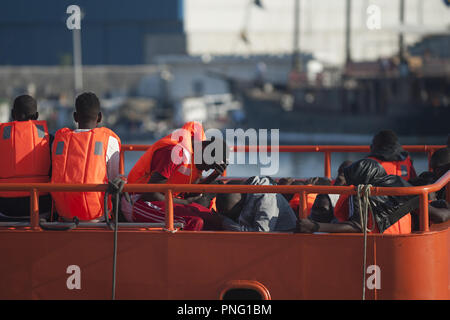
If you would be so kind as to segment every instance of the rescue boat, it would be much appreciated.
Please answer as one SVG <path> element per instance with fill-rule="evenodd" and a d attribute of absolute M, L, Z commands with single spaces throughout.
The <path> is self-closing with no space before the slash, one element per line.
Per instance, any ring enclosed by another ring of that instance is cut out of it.
<path fill-rule="evenodd" d="M 173 220 L 172 192 L 300 193 L 299 217 L 306 218 L 306 198 L 309 193 L 356 194 L 357 188 L 353 186 L 313 186 L 185 185 L 126 184 L 123 192 L 164 192 L 166 196 L 166 219 L 164 224 L 138 223 L 119 223 L 112 231 L 109 223 L 77 223 L 43 222 L 39 220 L 38 196 L 40 192 L 57 191 L 107 191 L 107 185 L 34 183 L 26 184 L 0 184 L 0 191 L 26 191 L 31 194 L 30 222 L 0 222 L 0 299 L 209 299 L 213 300 L 242 298 L 268 300 L 273 299 L 450 299 L 449 262 L 450 222 L 428 226 L 428 194 L 447 186 L 446 197 L 450 201 L 450 170 L 434 184 L 420 187 L 394 188 L 370 187 L 371 195 L 420 195 L 420 231 L 405 235 L 368 234 L 365 243 L 362 234 L 311 234 L 210 231 L 184 231 Z M 369 152 L 369 146 L 279 146 L 279 152 L 318 152 L 324 154 L 324 176 L 331 177 L 331 154 L 337 152 Z M 147 145 L 123 145 L 121 153 L 121 169 L 123 173 L 125 152 L 147 150 Z M 424 152 L 431 156 L 432 152 L 444 146 L 403 146 L 408 152 Z M 259 147 L 244 147 L 234 151 L 254 152 Z"/>

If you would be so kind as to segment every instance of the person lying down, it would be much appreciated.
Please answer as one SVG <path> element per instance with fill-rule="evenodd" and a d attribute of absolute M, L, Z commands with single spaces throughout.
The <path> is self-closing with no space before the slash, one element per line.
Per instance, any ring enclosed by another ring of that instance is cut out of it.
<path fill-rule="evenodd" d="M 222 218 L 222 225 L 224 230 L 233 231 L 262 232 L 292 232 L 296 229 L 297 223 L 297 217 L 289 203 L 282 194 L 268 193 L 245 194 L 233 193 L 227 194 L 223 193 L 217 195 L 217 199 L 216 204 L 218 212 Z M 271 178 L 255 176 L 250 178 L 244 182 L 236 180 L 230 181 L 226 184 L 268 185 L 274 185 L 276 184 Z"/>

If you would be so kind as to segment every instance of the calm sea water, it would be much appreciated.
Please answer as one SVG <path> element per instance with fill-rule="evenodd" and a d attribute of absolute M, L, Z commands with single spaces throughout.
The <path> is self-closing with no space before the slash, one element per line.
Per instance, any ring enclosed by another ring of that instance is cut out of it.
<path fill-rule="evenodd" d="M 311 177 L 324 176 L 324 155 L 321 153 L 279 153 L 279 167 L 274 177 L 282 177 L 305 178 Z M 247 154 L 246 160 L 246 164 L 230 164 L 227 170 L 227 177 L 248 177 L 256 175 L 261 175 L 261 169 L 268 166 L 253 164 L 249 164 L 249 158 Z M 332 177 L 336 176 L 339 165 L 346 160 L 350 160 L 355 161 L 365 157 L 368 154 L 356 153 L 332 153 L 331 158 L 331 169 Z M 426 154 L 422 153 L 412 153 L 411 156 L 413 160 L 415 168 L 418 174 L 428 169 L 428 160 Z M 144 152 L 125 152 L 125 172 L 128 173 L 139 158 Z M 148 142 L 137 141 L 127 143 L 146 144 Z"/>

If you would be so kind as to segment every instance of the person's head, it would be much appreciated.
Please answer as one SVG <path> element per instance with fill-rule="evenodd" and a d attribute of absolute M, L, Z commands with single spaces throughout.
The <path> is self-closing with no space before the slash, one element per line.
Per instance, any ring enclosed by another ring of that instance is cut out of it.
<path fill-rule="evenodd" d="M 352 162 L 353 161 L 347 160 L 343 162 L 342 162 L 338 169 L 338 174 L 335 181 L 334 185 L 342 186 L 346 184 L 345 176 L 344 173 L 344 169 L 352 164 Z"/>
<path fill-rule="evenodd" d="M 21 121 L 36 120 L 38 119 L 37 104 L 36 100 L 32 97 L 28 95 L 22 95 L 15 98 L 11 112 L 12 119 L 15 121 Z"/>
<path fill-rule="evenodd" d="M 432 172 L 426 171 L 424 172 L 423 172 L 418 176 L 408 181 L 411 185 L 416 186 L 421 186 L 433 184 L 436 180 L 436 175 Z M 436 200 L 436 194 L 437 193 L 433 192 L 429 194 L 429 200 L 433 201 Z"/>
<path fill-rule="evenodd" d="M 229 155 L 230 151 L 225 141 L 219 138 L 211 138 L 213 139 L 202 141 L 201 144 L 202 149 L 201 156 L 201 163 L 197 163 L 197 158 L 195 161 L 197 169 L 206 171 L 214 168 L 215 164 L 227 164 L 229 159 Z M 194 156 L 198 156 L 195 153 Z"/>
<path fill-rule="evenodd" d="M 245 197 L 240 193 L 218 193 L 216 199 L 216 204 L 217 212 L 235 221 L 237 221 L 243 206 Z M 242 184 L 242 181 L 238 180 L 231 180 L 226 183 L 228 185 L 238 185 Z"/>
<path fill-rule="evenodd" d="M 310 219 L 317 222 L 324 223 L 330 223 L 334 217 L 333 212 L 333 207 L 329 197 L 325 194 L 319 194 L 316 198 L 314 203 L 311 209 Z"/>
<path fill-rule="evenodd" d="M 283 178 L 278 181 L 278 185 L 306 185 L 306 182 L 305 182 L 301 180 L 295 180 L 291 178 Z M 282 194 L 288 202 L 291 201 L 294 196 L 294 194 L 290 193 L 286 194 Z"/>
<path fill-rule="evenodd" d="M 312 177 L 314 178 L 309 178 L 306 182 L 306 184 L 314 185 L 318 185 L 327 186 L 331 185 L 331 182 L 329 178 L 323 177 Z"/>
<path fill-rule="evenodd" d="M 78 124 L 79 129 L 92 129 L 96 127 L 98 123 L 100 123 L 102 119 L 102 115 L 100 111 L 100 102 L 98 98 L 94 93 L 90 92 L 86 92 L 79 95 L 76 99 L 75 106 L 76 110 L 73 115 L 74 119 Z"/>
<path fill-rule="evenodd" d="M 438 150 L 435 152 L 433 154 L 430 161 L 430 165 L 437 179 L 438 179 L 444 175 L 449 169 L 450 171 L 450 148 L 446 147 Z"/>
<path fill-rule="evenodd" d="M 394 146 L 399 143 L 398 138 L 395 132 L 391 130 L 383 130 L 381 131 L 380 131 L 373 137 L 371 146 L 371 151 L 378 149 L 388 148 L 389 147 Z"/>

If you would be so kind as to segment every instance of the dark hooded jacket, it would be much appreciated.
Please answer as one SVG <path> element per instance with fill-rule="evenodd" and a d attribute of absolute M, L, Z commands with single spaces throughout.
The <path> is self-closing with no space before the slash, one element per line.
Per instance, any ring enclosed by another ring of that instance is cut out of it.
<path fill-rule="evenodd" d="M 384 169 L 376 160 L 370 159 L 362 159 L 345 168 L 344 173 L 347 184 L 351 185 L 370 184 L 376 187 L 407 187 L 411 185 L 399 176 L 393 175 L 387 175 Z M 396 211 L 415 196 L 370 196 L 369 199 L 371 207 L 373 211 L 374 218 L 380 233 L 382 233 L 401 218 L 409 212 L 406 212 L 399 215 Z M 351 197 L 353 209 L 352 221 L 360 225 L 359 207 L 359 203 L 356 196 Z"/>

